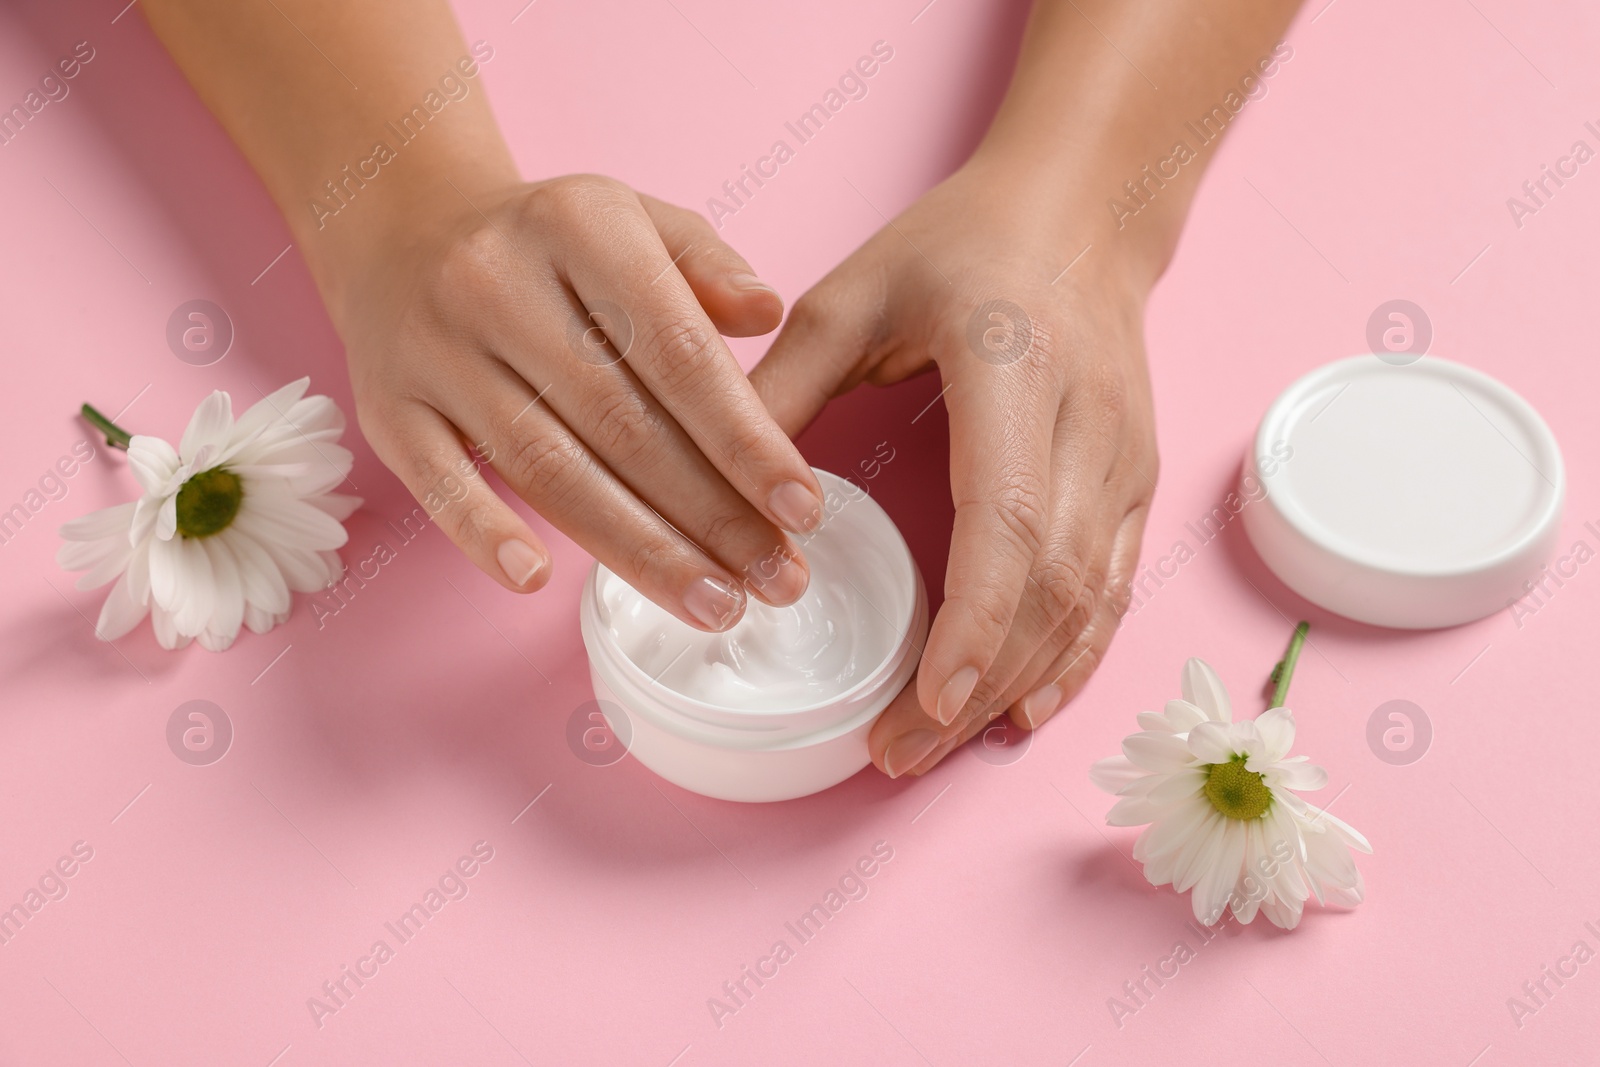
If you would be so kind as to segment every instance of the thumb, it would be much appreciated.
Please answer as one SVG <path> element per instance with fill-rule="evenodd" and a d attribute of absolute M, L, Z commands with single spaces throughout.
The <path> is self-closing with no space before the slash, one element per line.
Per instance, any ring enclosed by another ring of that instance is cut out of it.
<path fill-rule="evenodd" d="M 879 307 L 868 286 L 854 279 L 836 282 L 832 274 L 796 301 L 777 339 L 750 374 L 750 381 L 777 424 L 792 437 L 798 434 L 832 398 L 851 390 L 865 377 Z"/>

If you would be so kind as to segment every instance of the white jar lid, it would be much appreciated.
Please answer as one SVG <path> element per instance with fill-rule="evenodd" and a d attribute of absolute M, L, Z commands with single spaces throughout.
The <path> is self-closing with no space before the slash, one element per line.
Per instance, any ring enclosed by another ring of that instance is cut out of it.
<path fill-rule="evenodd" d="M 1503 609 L 1524 592 L 1522 583 L 1546 563 L 1555 547 L 1565 490 L 1564 467 L 1557 443 L 1546 424 L 1526 401 L 1494 378 L 1461 364 L 1427 357 L 1404 363 L 1364 354 L 1321 367 L 1292 384 L 1267 410 L 1244 468 L 1242 513 L 1247 534 L 1266 564 L 1287 586 L 1319 606 L 1361 622 L 1397 628 L 1435 628 L 1465 623 Z"/>

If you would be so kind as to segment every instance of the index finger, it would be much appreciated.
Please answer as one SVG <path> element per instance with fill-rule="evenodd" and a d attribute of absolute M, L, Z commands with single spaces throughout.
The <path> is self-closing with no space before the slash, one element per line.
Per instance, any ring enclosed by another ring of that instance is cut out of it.
<path fill-rule="evenodd" d="M 1041 400 L 1052 393 L 1030 386 L 1034 372 L 1026 362 L 1004 366 L 959 360 L 944 399 L 949 412 L 951 489 L 955 510 L 944 600 L 930 632 L 918 676 L 918 699 L 926 713 L 945 725 L 954 721 L 971 700 L 985 698 L 979 684 L 993 664 L 1011 628 L 1028 577 L 1046 537 L 1050 503 L 1048 473 L 1055 412 Z"/>
<path fill-rule="evenodd" d="M 603 258 L 581 257 L 567 265 L 568 280 L 591 314 L 608 305 L 625 313 L 622 322 L 594 316 L 636 375 L 725 478 L 750 503 L 781 528 L 797 533 L 808 533 L 821 523 L 823 503 L 821 488 L 805 459 L 769 413 L 673 262 L 656 230 L 640 207 L 638 225 L 625 227 L 607 246 L 617 251 Z"/>

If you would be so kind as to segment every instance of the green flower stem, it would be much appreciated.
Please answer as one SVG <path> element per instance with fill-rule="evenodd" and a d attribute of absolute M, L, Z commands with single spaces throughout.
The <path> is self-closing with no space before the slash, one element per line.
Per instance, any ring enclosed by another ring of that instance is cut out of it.
<path fill-rule="evenodd" d="M 1295 627 L 1284 656 L 1273 669 L 1271 680 L 1277 684 L 1269 707 L 1275 708 L 1284 706 L 1294 670 L 1309 629 L 1309 621 L 1301 621 Z"/>
<path fill-rule="evenodd" d="M 88 403 L 84 403 L 81 409 L 82 417 L 105 435 L 107 446 L 126 451 L 131 441 L 131 435 L 118 426 Z"/>

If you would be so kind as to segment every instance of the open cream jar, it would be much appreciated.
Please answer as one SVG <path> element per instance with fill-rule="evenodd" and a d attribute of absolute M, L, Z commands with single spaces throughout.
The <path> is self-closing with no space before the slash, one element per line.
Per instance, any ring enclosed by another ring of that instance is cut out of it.
<path fill-rule="evenodd" d="M 816 471 L 825 496 L 825 519 L 819 530 L 797 542 L 812 575 L 806 594 L 793 605 L 777 609 L 751 598 L 740 621 L 723 634 L 708 634 L 690 627 L 653 604 L 597 562 L 582 592 L 580 619 L 597 700 L 618 740 L 647 768 L 682 787 L 708 796 L 737 801 L 775 801 L 808 795 L 843 781 L 869 764 L 867 734 L 873 722 L 912 677 L 928 628 L 928 606 L 922 581 L 905 542 L 886 513 L 863 489 L 831 473 Z"/>

